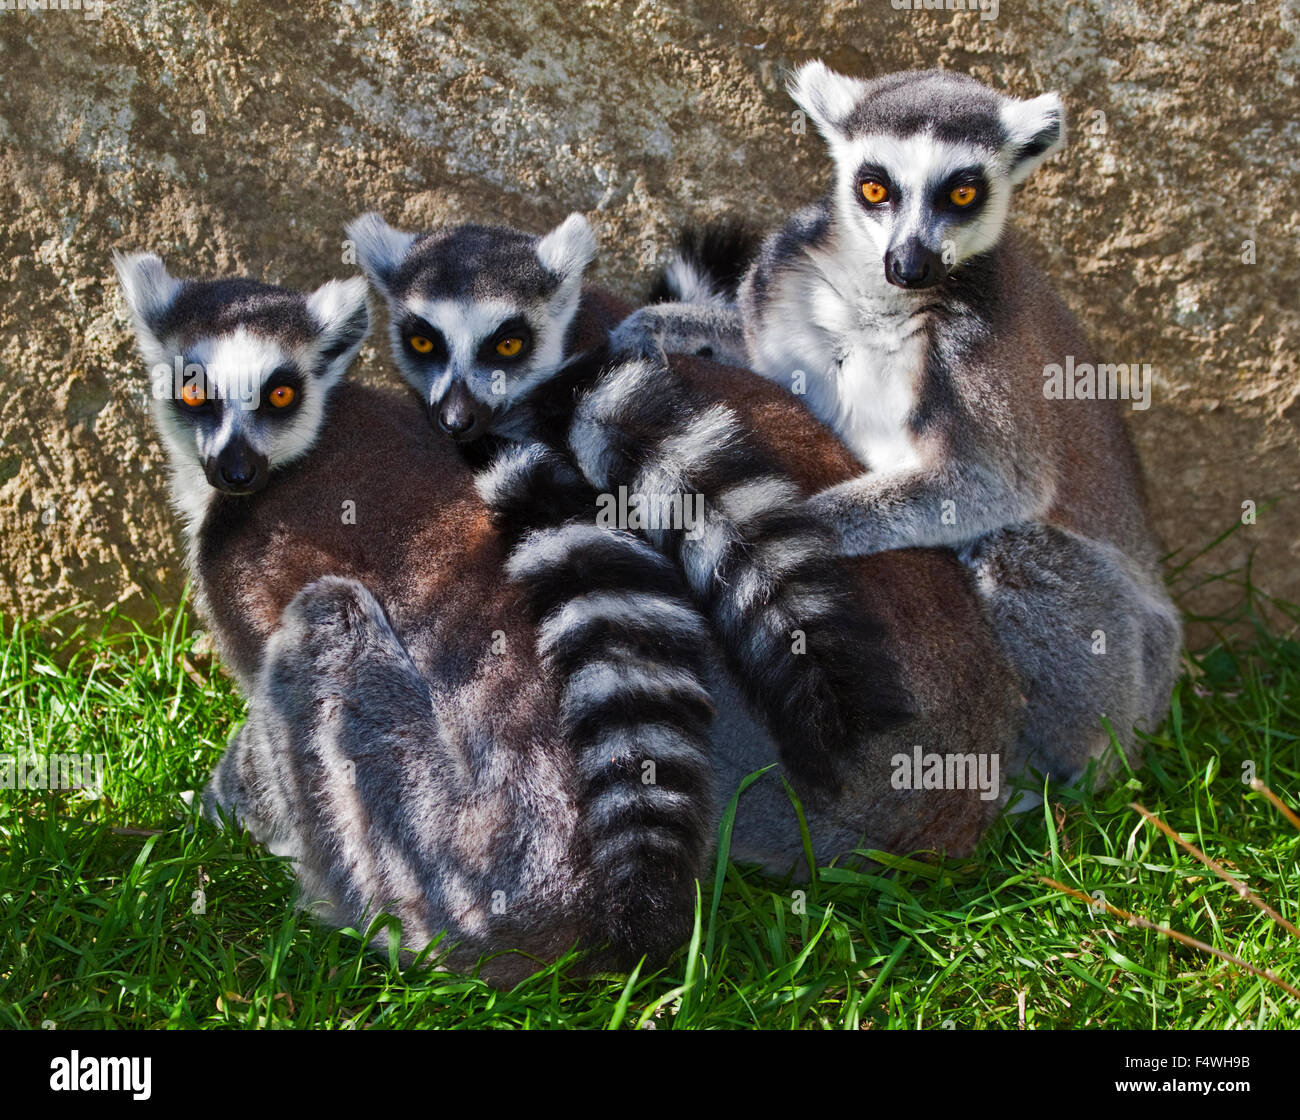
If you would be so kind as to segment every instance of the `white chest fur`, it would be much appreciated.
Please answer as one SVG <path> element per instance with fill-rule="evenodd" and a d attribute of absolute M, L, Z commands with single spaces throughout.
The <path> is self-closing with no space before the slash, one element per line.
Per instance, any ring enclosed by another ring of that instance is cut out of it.
<path fill-rule="evenodd" d="M 849 341 L 848 348 L 837 368 L 830 371 L 837 384 L 837 414 L 824 417 L 862 464 L 874 472 L 889 473 L 916 470 L 921 464 L 920 452 L 909 421 L 917 407 L 926 344 L 924 331 L 916 330 L 902 337 L 890 334 L 861 335 Z"/>
<path fill-rule="evenodd" d="M 863 465 L 875 473 L 916 470 L 922 458 L 909 421 L 917 406 L 926 355 L 925 315 L 917 313 L 916 297 L 881 284 L 866 292 L 834 275 L 825 262 L 808 259 L 804 267 L 785 269 L 775 283 L 764 321 L 753 333 L 756 370 L 803 397 L 809 409 L 836 432 Z"/>

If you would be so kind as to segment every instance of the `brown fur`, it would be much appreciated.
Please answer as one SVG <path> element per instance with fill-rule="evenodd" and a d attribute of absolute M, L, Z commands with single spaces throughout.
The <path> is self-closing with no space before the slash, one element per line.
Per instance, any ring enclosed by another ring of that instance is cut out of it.
<path fill-rule="evenodd" d="M 506 760 L 503 771 L 526 767 L 528 781 L 545 784 L 556 805 L 548 818 L 557 825 L 561 847 L 571 838 L 575 818 L 573 773 L 552 760 L 567 757 L 558 736 L 558 701 L 554 681 L 543 671 L 535 649 L 535 631 L 516 587 L 504 578 L 502 543 L 473 487 L 472 474 L 449 441 L 436 438 L 419 403 L 410 395 L 344 383 L 335 393 L 332 416 L 315 451 L 280 474 L 255 499 L 221 499 L 204 526 L 210 542 L 200 555 L 198 578 L 206 613 L 221 641 L 221 655 L 248 691 L 282 611 L 300 590 L 327 574 L 354 577 L 374 592 L 420 669 L 439 684 L 440 713 L 452 742 L 468 745 L 471 740 L 516 744 L 521 757 Z M 571 904 L 543 896 L 520 902 L 513 948 L 550 960 L 574 944 L 581 933 Z M 510 798 L 504 795 L 458 806 L 446 825 L 447 837 L 456 839 L 458 858 L 473 866 L 490 858 L 493 827 L 484 827 L 484 816 L 506 823 L 510 819 Z M 515 981 L 536 967 L 525 958 L 506 954 L 485 969 L 484 975 L 502 984 Z M 421 929 L 418 912 L 398 909 L 411 934 Z M 356 525 L 342 522 L 343 502 L 356 502 Z M 493 652 L 493 634 L 505 634 L 504 652 Z M 466 914 L 465 926 L 484 925 L 483 915 Z M 567 905 L 575 916 L 572 922 L 555 922 Z M 457 962 L 470 965 L 476 953 Z"/>
<path fill-rule="evenodd" d="M 487 742 L 518 754 L 501 763 L 502 782 L 538 786 L 554 804 L 545 817 L 557 831 L 543 842 L 561 847 L 573 831 L 575 779 L 558 732 L 556 688 L 535 653 L 535 628 L 515 587 L 503 576 L 504 547 L 453 444 L 433 432 L 419 403 L 410 395 L 345 384 L 337 390 L 320 444 L 306 458 L 276 475 L 256 499 L 217 498 L 201 533 L 196 572 L 201 608 L 219 636 L 222 656 L 248 690 L 285 607 L 304 587 L 327 575 L 351 576 L 370 588 L 436 692 L 451 740 Z M 919 742 L 925 750 L 1000 753 L 1013 739 L 1020 698 L 962 568 L 947 551 L 915 550 L 847 561 L 857 571 L 863 594 L 884 621 L 921 713 L 913 723 L 870 744 L 838 804 L 808 813 L 820 860 L 860 845 L 903 852 L 930 849 L 960 855 L 970 853 L 1003 802 L 981 800 L 974 791 L 892 790 L 892 756 Z M 855 463 L 834 438 L 790 396 L 749 373 L 684 359 L 680 366 L 701 392 L 727 399 L 757 431 L 766 448 L 810 492 L 854 473 Z M 567 891 L 582 879 L 569 854 L 559 856 L 566 866 L 552 896 L 543 884 L 513 912 L 512 947 L 551 960 L 579 938 L 575 903 Z M 750 794 L 736 826 L 736 854 L 781 869 L 800 848 L 797 824 L 779 787 L 769 782 L 769 794 Z M 445 825 L 466 864 L 488 860 L 497 822 L 508 829 L 510 800 L 503 792 L 457 808 Z M 743 718 L 718 733 L 716 766 L 723 784 L 773 759 L 753 721 Z M 593 294 L 577 336 L 589 341 L 620 308 L 616 301 Z M 484 970 L 497 983 L 510 983 L 534 967 L 527 958 L 506 954 Z M 401 913 L 411 932 L 422 931 L 417 901 Z M 491 651 L 495 631 L 505 634 L 505 653 Z M 344 502 L 355 502 L 355 524 L 344 523 Z M 765 838 L 775 826 L 784 838 L 777 850 Z M 482 927 L 482 915 L 464 914 L 465 928 Z"/>
<path fill-rule="evenodd" d="M 1067 355 L 1095 367 L 1100 358 L 1078 322 L 1012 236 L 1008 237 L 998 256 L 1004 274 L 999 281 L 1017 296 L 1006 304 L 1015 311 L 999 322 L 999 334 L 978 351 L 970 376 L 983 379 L 986 387 L 973 390 L 985 399 L 1000 398 L 1020 413 L 1012 420 L 1016 431 L 1038 433 L 1032 450 L 1055 483 L 1052 504 L 1044 518 L 1047 523 L 1113 544 L 1145 566 L 1155 565 L 1158 553 L 1145 503 L 1142 470 L 1121 413 L 1129 404 L 1110 400 L 1049 400 L 1043 394 L 1043 368 L 1050 364 L 1064 364 Z M 1006 393 L 1007 383 L 1021 386 L 1015 393 Z"/>
<path fill-rule="evenodd" d="M 1009 756 L 1023 702 L 1016 680 L 975 595 L 969 572 L 948 549 L 908 549 L 842 560 L 856 573 L 866 607 L 886 625 L 889 645 L 918 704 L 919 717 L 905 728 L 873 743 L 860 768 L 864 776 L 832 815 L 850 827 L 856 810 L 874 847 L 897 851 L 932 850 L 968 855 L 1004 801 L 984 802 L 969 791 L 894 791 L 888 784 L 892 754 L 920 743 L 927 752 L 999 754 L 1002 775 L 1009 776 L 1016 760 Z M 837 438 L 789 393 L 751 372 L 685 357 L 674 357 L 673 364 L 703 394 L 726 401 L 737 411 L 763 447 L 810 494 L 859 474 L 862 468 Z"/>

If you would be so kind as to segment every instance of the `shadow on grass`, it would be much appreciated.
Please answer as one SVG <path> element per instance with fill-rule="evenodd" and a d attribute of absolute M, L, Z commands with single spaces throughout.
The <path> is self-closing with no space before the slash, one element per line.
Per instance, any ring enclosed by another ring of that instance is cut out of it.
<path fill-rule="evenodd" d="M 510 992 L 495 991 L 473 976 L 436 971 L 436 947 L 414 965 L 398 968 L 399 931 L 382 921 L 366 931 L 327 930 L 293 907 L 293 878 L 282 860 L 195 819 L 176 793 L 200 787 L 242 714 L 242 703 L 189 626 L 184 608 L 162 612 L 153 628 L 107 619 L 102 634 L 81 627 L 60 635 L 58 619 L 6 626 L 0 650 L 0 754 L 106 754 L 111 761 L 99 799 L 77 790 L 0 792 L 0 1025 L 7 1027 L 455 1027 L 826 1028 L 983 1027 L 1300 1027 L 1300 1004 L 1256 968 L 1294 986 L 1300 976 L 1300 942 L 1234 886 L 1133 809 L 1136 800 L 1287 922 L 1296 922 L 1300 835 L 1250 779 L 1266 783 L 1294 807 L 1300 763 L 1298 610 L 1253 588 L 1248 567 L 1214 577 L 1237 586 L 1239 608 L 1203 622 L 1216 638 L 1187 659 L 1164 727 L 1143 739 L 1145 766 L 1104 790 L 1053 790 L 1041 810 L 1000 821 L 971 861 L 935 862 L 873 853 L 876 865 L 821 867 L 808 882 L 778 881 L 721 857 L 714 881 L 703 885 L 694 938 L 666 970 L 577 980 L 569 958 L 543 968 Z M 1131 914 L 1235 957 L 1229 961 L 1126 919 Z M 365 948 L 375 938 L 387 939 L 387 954 Z"/>

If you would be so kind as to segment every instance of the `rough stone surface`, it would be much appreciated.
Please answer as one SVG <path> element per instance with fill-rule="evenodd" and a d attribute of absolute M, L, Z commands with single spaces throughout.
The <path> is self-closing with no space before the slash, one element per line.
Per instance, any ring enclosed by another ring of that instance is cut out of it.
<path fill-rule="evenodd" d="M 0 245 L 0 614 L 35 617 L 78 602 L 91 617 L 114 603 L 142 619 L 179 596 L 183 576 L 158 445 L 144 410 L 145 383 L 108 261 L 111 249 L 156 248 L 180 274 L 244 273 L 300 286 L 356 271 L 344 262 L 343 223 L 369 207 L 408 227 L 475 218 L 540 230 L 578 208 L 598 222 L 604 246 L 597 279 L 636 292 L 681 220 L 736 210 L 767 224 L 821 191 L 829 166 L 814 132 L 800 135 L 782 84 L 783 70 L 813 56 L 858 75 L 929 65 L 962 70 L 1022 96 L 1059 89 L 1070 108 L 1072 143 L 1023 190 L 1019 224 L 1108 360 L 1151 363 L 1156 373 L 1152 407 L 1129 418 L 1148 470 L 1159 531 L 1185 558 L 1235 524 L 1239 530 L 1181 579 L 1254 561 L 1253 578 L 1272 593 L 1300 601 L 1296 428 L 1300 419 L 1297 68 L 1300 13 L 1280 0 L 1187 4 L 1002 2 L 996 20 L 965 12 L 896 10 L 889 1 L 798 5 L 760 0 L 552 3 L 523 0 L 382 4 L 107 0 L 101 20 L 66 11 L 0 11 L 0 191 L 6 215 Z M 1207 611 L 1228 592 L 1216 584 L 1185 597 L 1184 605 Z M 390 377 L 372 343 L 362 374 Z M 1258 504 L 1257 523 L 1240 526 L 1244 501 Z"/>

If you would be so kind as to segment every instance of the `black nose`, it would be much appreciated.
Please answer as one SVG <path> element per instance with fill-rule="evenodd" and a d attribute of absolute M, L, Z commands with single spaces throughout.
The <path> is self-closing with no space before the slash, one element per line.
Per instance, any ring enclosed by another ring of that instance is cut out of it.
<path fill-rule="evenodd" d="M 232 488 L 248 488 L 256 478 L 256 467 L 250 463 L 237 466 L 222 466 L 219 473 L 222 481 Z"/>
<path fill-rule="evenodd" d="M 467 410 L 451 406 L 446 406 L 439 410 L 438 420 L 440 427 L 451 436 L 462 436 L 473 428 L 475 421 L 473 413 Z"/>
<path fill-rule="evenodd" d="M 892 248 L 887 252 L 885 260 L 886 279 L 897 286 L 909 289 L 925 289 L 937 284 L 945 277 L 946 269 L 941 255 L 916 242 L 909 242 L 897 248 Z"/>
<path fill-rule="evenodd" d="M 261 489 L 267 481 L 269 470 L 267 458 L 241 440 L 235 439 L 225 446 L 213 461 L 209 461 L 206 468 L 210 484 L 222 490 L 237 494 L 247 494 Z"/>
<path fill-rule="evenodd" d="M 486 407 L 474 398 L 462 381 L 455 381 L 438 403 L 431 410 L 436 416 L 438 426 L 455 440 L 463 442 L 479 437 L 486 428 Z"/>

